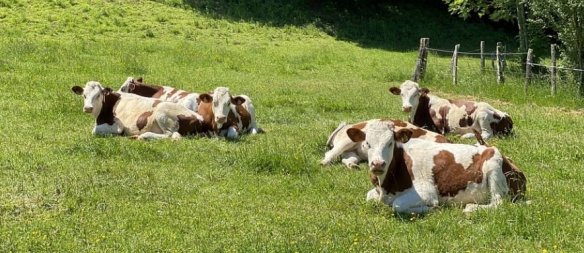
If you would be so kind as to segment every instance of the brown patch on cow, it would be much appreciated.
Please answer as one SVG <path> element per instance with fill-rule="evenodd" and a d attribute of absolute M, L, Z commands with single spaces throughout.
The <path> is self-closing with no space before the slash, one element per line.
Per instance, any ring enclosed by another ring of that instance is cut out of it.
<path fill-rule="evenodd" d="M 443 134 L 449 132 L 449 128 L 447 118 L 447 114 L 449 113 L 450 107 L 448 106 L 443 106 L 438 109 L 438 114 L 442 118 L 438 118 L 437 113 L 437 112 L 432 109 L 429 109 L 431 120 L 436 129 L 435 131 Z"/>
<path fill-rule="evenodd" d="M 485 161 L 493 157 L 494 153 L 494 149 L 488 148 L 480 154 L 476 154 L 472 157 L 473 161 L 466 170 L 461 164 L 455 162 L 454 155 L 450 152 L 443 150 L 433 157 L 434 165 L 432 169 L 439 194 L 442 196 L 454 196 L 461 190 L 466 189 L 467 185 L 472 182 L 475 183 L 481 183 L 483 178 L 482 167 Z"/>
<path fill-rule="evenodd" d="M 156 98 L 160 97 L 161 94 L 164 88 L 160 86 L 144 84 L 135 80 L 134 80 L 130 83 L 132 84 L 131 88 L 132 87 L 129 91 L 131 93 L 142 96 L 147 97 L 151 97 Z"/>
<path fill-rule="evenodd" d="M 445 136 L 441 135 L 437 135 L 436 137 L 435 135 L 435 142 L 440 143 L 450 143 L 450 142 Z"/>
<path fill-rule="evenodd" d="M 471 115 L 476 109 L 476 102 L 471 101 L 457 100 L 448 100 L 450 103 L 462 108 L 464 105 L 467 116 L 468 115 Z"/>
<path fill-rule="evenodd" d="M 468 127 L 472 126 L 474 122 L 471 116 L 466 115 L 468 116 L 463 116 L 459 121 L 459 126 L 462 127 Z"/>
<path fill-rule="evenodd" d="M 435 113 L 433 110 L 430 110 L 429 101 L 429 96 L 422 94 L 419 99 L 418 107 L 417 107 L 412 124 L 416 125 L 416 126 L 430 130 L 430 131 L 439 132 L 437 127 L 432 119 L 433 118 L 432 114 Z"/>
<path fill-rule="evenodd" d="M 154 107 L 158 106 L 159 103 L 160 105 L 161 101 L 162 100 L 157 99 L 153 102 L 152 107 Z"/>
<path fill-rule="evenodd" d="M 200 133 L 204 133 L 203 130 L 202 122 L 201 122 L 194 116 L 177 115 L 179 126 L 178 132 L 182 135 L 188 135 Z"/>
<path fill-rule="evenodd" d="M 99 114 L 96 119 L 96 125 L 106 124 L 113 125 L 115 121 L 114 122 L 115 117 L 114 108 L 120 99 L 120 94 L 113 92 L 105 92 L 101 94 L 104 96 L 104 99 L 101 110 Z"/>
<path fill-rule="evenodd" d="M 251 115 L 247 109 L 246 109 L 241 105 L 237 105 L 236 107 L 236 111 L 238 115 L 239 113 L 239 120 L 241 121 L 243 130 L 244 129 L 248 129 L 249 125 L 250 127 L 251 119 Z"/>
<path fill-rule="evenodd" d="M 202 116 L 203 120 L 202 125 L 202 130 L 200 131 L 216 131 L 216 124 L 214 120 L 214 114 L 212 110 L 212 98 L 211 100 L 207 99 L 200 99 L 199 102 L 198 106 L 198 110 L 197 112 Z"/>
<path fill-rule="evenodd" d="M 427 131 L 423 129 L 419 128 L 413 128 L 415 129 L 411 129 L 412 133 L 411 138 L 420 138 L 418 137 L 423 136 L 427 134 Z"/>
<path fill-rule="evenodd" d="M 496 120 L 498 117 L 499 122 L 492 122 L 490 125 L 491 129 L 492 129 L 494 134 L 497 135 L 508 135 L 512 133 L 513 127 L 513 123 L 512 119 L 508 116 L 506 116 L 502 117 L 495 113 L 493 116 L 494 116 Z"/>
<path fill-rule="evenodd" d="M 184 91 L 180 93 L 179 92 L 178 97 L 181 99 L 189 95 L 190 93 Z"/>
<path fill-rule="evenodd" d="M 352 127 L 352 128 L 356 128 L 360 130 L 363 130 L 367 124 L 367 122 L 361 122 L 356 124 L 355 123 Z"/>
<path fill-rule="evenodd" d="M 403 121 L 399 120 L 388 120 L 392 122 L 393 122 L 394 126 L 399 127 L 407 127 L 407 123 Z"/>
<path fill-rule="evenodd" d="M 509 194 L 513 203 L 524 198 L 526 191 L 526 178 L 523 172 L 514 164 L 512 162 L 510 159 L 504 156 L 503 158 L 502 169 L 506 179 L 507 184 L 509 188 Z"/>
<path fill-rule="evenodd" d="M 167 94 L 167 97 L 172 97 L 177 91 L 178 93 L 178 89 L 174 88 Z"/>
<path fill-rule="evenodd" d="M 388 167 L 388 170 L 384 179 L 380 186 L 388 193 L 393 194 L 397 192 L 401 192 L 413 186 L 412 182 L 414 178 L 411 165 L 412 165 L 411 158 L 406 154 L 405 154 L 401 148 L 395 147 L 393 153 L 393 158 Z"/>
<path fill-rule="evenodd" d="M 138 130 L 142 130 L 147 124 L 148 123 L 148 119 L 153 113 L 152 111 L 148 111 L 143 113 L 138 117 L 136 124 Z"/>

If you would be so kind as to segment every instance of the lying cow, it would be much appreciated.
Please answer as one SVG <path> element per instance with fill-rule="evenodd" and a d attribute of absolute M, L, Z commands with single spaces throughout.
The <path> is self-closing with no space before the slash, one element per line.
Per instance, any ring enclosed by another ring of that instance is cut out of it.
<path fill-rule="evenodd" d="M 444 134 L 451 132 L 463 135 L 463 138 L 470 138 L 474 136 L 472 129 L 480 131 L 483 138 L 487 139 L 494 135 L 507 135 L 511 133 L 513 128 L 513 123 L 511 118 L 507 113 L 497 110 L 487 103 L 479 102 L 456 100 L 448 100 L 432 95 L 428 95 L 429 91 L 427 88 L 420 88 L 417 83 L 410 81 L 406 81 L 398 88 L 392 86 L 389 90 L 392 94 L 401 96 L 402 100 L 402 106 L 403 112 L 410 112 L 409 121 L 415 125 L 433 131 Z"/>
<path fill-rule="evenodd" d="M 497 148 L 480 145 L 476 146 L 462 144 L 438 143 L 418 138 L 411 138 L 413 132 L 408 129 L 397 130 L 392 122 L 375 120 L 370 122 L 363 129 L 351 128 L 346 131 L 348 136 L 354 143 L 361 143 L 363 151 L 367 153 L 372 182 L 377 186 L 367 194 L 368 199 L 373 198 L 392 206 L 397 213 L 414 213 L 423 214 L 442 203 L 456 203 L 465 204 L 464 212 L 470 212 L 484 208 L 496 208 L 502 201 L 504 196 L 510 193 L 514 196 L 518 190 L 507 184 L 503 163 L 504 159 Z"/>
<path fill-rule="evenodd" d="M 120 93 L 114 92 L 109 88 L 104 88 L 99 82 L 93 81 L 89 81 L 83 89 L 79 86 L 73 86 L 72 90 L 75 94 L 84 96 L 84 112 L 89 113 L 96 117 L 96 124 L 93 130 L 93 135 L 125 135 L 134 137 L 138 139 L 151 139 L 170 138 L 177 139 L 184 135 L 199 133 L 203 119 L 200 115 L 178 104 L 170 102 L 164 102 L 158 99 L 147 98 L 127 93 Z"/>
<path fill-rule="evenodd" d="M 326 145 L 331 149 L 327 151 L 323 160 L 320 161 L 321 165 L 328 165 L 335 159 L 341 155 L 343 165 L 344 164 L 350 168 L 357 167 L 359 162 L 363 160 L 367 160 L 367 154 L 363 149 L 360 144 L 352 141 L 348 136 L 347 129 L 354 128 L 366 131 L 366 128 L 370 122 L 377 121 L 386 121 L 391 123 L 395 126 L 396 130 L 405 129 L 410 129 L 412 132 L 412 138 L 420 138 L 435 142 L 443 143 L 448 142 L 444 136 L 421 128 L 409 123 L 400 120 L 380 119 L 366 121 L 348 125 L 343 121 L 332 133 L 329 137 Z"/>
<path fill-rule="evenodd" d="M 225 87 L 217 87 L 212 94 L 201 94 L 199 97 L 199 107 L 198 111 L 207 121 L 212 120 L 212 125 L 216 133 L 229 139 L 233 139 L 238 138 L 239 134 L 246 133 L 256 134 L 262 130 L 257 127 L 255 116 L 255 109 L 250 98 L 245 95 L 240 95 L 233 97 L 230 93 L 229 89 Z"/>
<path fill-rule="evenodd" d="M 122 85 L 118 91 L 122 92 L 131 93 L 142 96 L 147 97 L 159 99 L 162 101 L 167 101 L 171 102 L 178 103 L 195 112 L 197 112 L 198 101 L 199 93 L 193 93 L 167 86 L 162 86 L 146 84 L 143 82 L 143 78 L 134 79 L 133 77 L 128 77 L 126 81 Z"/>

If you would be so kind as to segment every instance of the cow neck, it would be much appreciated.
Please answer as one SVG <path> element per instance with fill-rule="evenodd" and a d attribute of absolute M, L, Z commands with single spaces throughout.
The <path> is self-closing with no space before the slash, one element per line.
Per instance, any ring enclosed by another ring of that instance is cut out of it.
<path fill-rule="evenodd" d="M 428 95 L 422 94 L 419 99 L 419 102 L 414 115 L 413 120 L 410 118 L 412 124 L 427 129 L 431 131 L 438 132 L 430 114 L 430 99 Z"/>
<path fill-rule="evenodd" d="M 114 123 L 114 116 L 115 118 L 114 108 L 120 98 L 120 94 L 112 92 L 103 95 L 104 97 L 102 107 L 98 116 L 97 117 L 96 122 L 97 126 L 105 123 L 109 125 L 113 125 Z"/>
<path fill-rule="evenodd" d="M 393 152 L 393 158 L 388 168 L 385 176 L 380 183 L 381 188 L 382 188 L 388 193 L 394 194 L 398 192 L 401 192 L 411 187 L 412 187 L 412 176 L 409 171 L 404 157 L 404 150 L 396 145 Z"/>
<path fill-rule="evenodd" d="M 208 131 L 217 132 L 216 125 L 214 119 L 214 114 L 212 110 L 212 103 L 208 103 L 200 101 L 198 105 L 198 113 L 202 116 L 203 120 L 201 124 L 201 130 L 199 131 L 206 132 Z"/>
<path fill-rule="evenodd" d="M 161 96 L 162 95 L 163 87 L 154 85 L 140 84 L 136 84 L 135 88 L 132 91 L 132 93 L 142 96 L 146 97 L 150 97 L 157 98 Z"/>
<path fill-rule="evenodd" d="M 231 108 L 228 113 L 226 121 L 219 130 L 225 130 L 229 128 L 230 127 L 234 127 L 238 132 L 242 129 L 239 129 L 238 123 L 240 120 L 240 116 L 234 113 L 232 108 Z"/>

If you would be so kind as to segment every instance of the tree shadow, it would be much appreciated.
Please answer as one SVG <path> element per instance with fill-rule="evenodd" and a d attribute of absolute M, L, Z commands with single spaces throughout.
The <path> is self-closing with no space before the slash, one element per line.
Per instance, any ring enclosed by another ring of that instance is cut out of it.
<path fill-rule="evenodd" d="M 392 1 L 382 0 L 294 0 L 287 1 L 269 0 L 184 0 L 188 6 L 212 18 L 234 21 L 254 22 L 275 27 L 297 26 L 299 27 L 314 26 L 339 40 L 355 43 L 364 48 L 376 48 L 394 51 L 409 51 L 417 49 L 419 38 L 424 37 L 430 38 L 430 46 L 437 48 L 453 48 L 455 44 L 461 44 L 461 48 L 477 49 L 481 40 L 492 46 L 498 41 L 514 43 L 514 31 L 506 24 L 496 26 L 492 23 L 477 19 L 466 21 L 450 15 L 446 7 L 441 1 L 421 0 L 413 0 L 409 1 L 399 0 Z"/>

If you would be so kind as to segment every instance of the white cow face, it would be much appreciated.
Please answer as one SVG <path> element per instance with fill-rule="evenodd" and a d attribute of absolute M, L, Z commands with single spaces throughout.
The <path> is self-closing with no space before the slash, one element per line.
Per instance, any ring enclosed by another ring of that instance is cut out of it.
<path fill-rule="evenodd" d="M 83 89 L 79 86 L 74 86 L 71 88 L 74 93 L 78 95 L 82 95 L 84 99 L 83 111 L 87 113 L 91 113 L 97 117 L 102 107 L 104 99 L 104 94 L 105 90 L 99 82 L 94 81 L 88 81 Z"/>
<path fill-rule="evenodd" d="M 408 80 L 401 84 L 399 88 L 395 87 L 391 87 L 389 90 L 392 94 L 396 95 L 400 95 L 402 100 L 402 111 L 407 112 L 415 111 L 418 106 L 420 97 L 422 94 L 426 94 L 430 91 L 427 89 L 420 89 L 417 83 Z"/>
<path fill-rule="evenodd" d="M 214 115 L 214 119 L 217 125 L 217 128 L 221 128 L 223 124 L 227 121 L 227 118 L 231 109 L 231 104 L 240 105 L 244 103 L 245 99 L 239 96 L 233 98 L 230 93 L 228 88 L 224 87 L 217 87 L 213 92 L 212 100 L 213 100 L 212 110 Z"/>
<path fill-rule="evenodd" d="M 397 141 L 403 142 L 407 142 L 411 136 L 412 132 L 406 128 L 394 133 L 394 124 L 387 121 L 375 121 L 369 123 L 366 130 L 364 132 L 357 128 L 351 128 L 346 131 L 350 139 L 354 142 L 361 142 L 362 149 L 367 152 L 369 167 L 371 173 L 377 176 L 384 176 L 387 172 L 388 167 L 393 159 L 393 152 Z"/>

